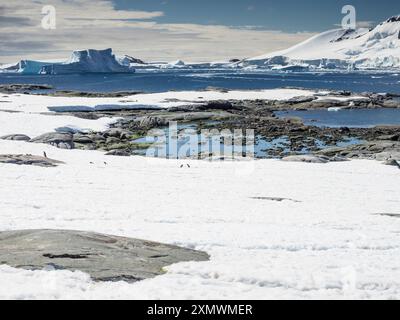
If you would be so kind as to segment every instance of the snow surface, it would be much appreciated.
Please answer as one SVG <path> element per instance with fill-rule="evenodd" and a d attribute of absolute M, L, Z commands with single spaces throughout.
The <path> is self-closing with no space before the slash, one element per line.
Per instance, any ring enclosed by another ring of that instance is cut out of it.
<path fill-rule="evenodd" d="M 4 265 L 0 265 L 0 299 L 280 299 L 332 298 L 337 299 L 400 299 L 400 219 L 376 215 L 380 213 L 400 213 L 400 176 L 397 168 L 370 161 L 354 161 L 341 163 L 317 164 L 290 163 L 271 160 L 232 162 L 180 161 L 135 157 L 111 157 L 97 151 L 61 150 L 48 145 L 0 140 L 0 154 L 46 154 L 51 158 L 66 162 L 55 168 L 46 168 L 0 164 L 0 231 L 43 228 L 85 230 L 163 242 L 206 251 L 212 256 L 209 262 L 176 264 L 168 267 L 165 275 L 138 283 L 95 283 L 83 272 L 42 270 L 38 271 L 18 270 Z M 74 98 L 25 95 L 1 96 L 0 111 L 0 135 L 20 133 L 35 136 L 63 126 L 100 130 L 116 119 L 87 120 L 48 112 L 47 106 L 123 104 L 119 98 Z M 317 94 L 311 91 L 280 89 L 281 90 L 214 92 L 174 92 L 133 96 L 123 99 L 127 104 L 138 103 L 164 107 L 189 101 L 241 98 L 288 99 L 292 97 Z M 265 196 L 292 199 L 280 202 L 261 199 Z M 321 96 L 329 98 L 329 92 L 318 92 Z"/>
<path fill-rule="evenodd" d="M 105 156 L 98 151 L 60 150 L 50 146 L 9 141 L 0 141 L 0 152 L 40 154 L 45 150 L 49 157 L 67 162 L 57 168 L 46 168 L 0 164 L 0 225 L 2 231 L 38 228 L 85 230 L 157 241 L 207 251 L 211 256 L 211 261 L 182 263 L 167 267 L 168 273 L 159 277 L 134 284 L 123 283 L 94 283 L 85 273 L 65 271 L 32 271 L 18 270 L 4 265 L 0 267 L 0 299 L 251 299 L 400 299 L 400 219 L 376 215 L 376 213 L 400 213 L 400 176 L 397 168 L 370 161 L 354 161 L 341 163 L 319 164 L 290 163 L 273 160 L 242 162 L 177 161 L 136 157 L 125 158 Z M 279 197 L 293 199 L 280 202 L 254 199 L 258 197 Z M 190 163 L 191 168 L 180 168 L 180 163 Z"/>
<path fill-rule="evenodd" d="M 242 65 L 247 66 L 254 65 L 268 67 L 281 66 L 294 68 L 298 67 L 330 69 L 387 69 L 400 67 L 400 15 L 387 20 L 370 30 L 364 28 L 356 30 L 349 30 L 337 29 L 324 32 L 288 49 L 272 53 L 246 60 Z"/>

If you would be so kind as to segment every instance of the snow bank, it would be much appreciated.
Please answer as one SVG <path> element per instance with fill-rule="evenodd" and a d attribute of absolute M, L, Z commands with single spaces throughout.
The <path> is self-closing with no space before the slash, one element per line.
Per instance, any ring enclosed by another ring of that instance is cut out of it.
<path fill-rule="evenodd" d="M 399 169 L 370 161 L 355 161 L 320 165 L 263 160 L 251 162 L 221 162 L 187 161 L 192 168 L 181 168 L 182 162 L 134 157 L 124 158 L 105 156 L 98 151 L 62 150 L 48 146 L 0 140 L 0 153 L 20 153 L 41 154 L 44 150 L 49 157 L 64 161 L 65 165 L 54 168 L 24 167 L 0 164 L 0 222 L 1 230 L 44 228 L 88 230 L 104 233 L 153 240 L 206 251 L 211 255 L 211 261 L 199 263 L 190 262 L 170 266 L 166 275 L 134 284 L 119 283 L 94 283 L 82 272 L 54 271 L 23 271 L 0 265 L 0 298 L 91 299 L 279 299 L 400 299 L 400 259 L 393 259 L 400 254 L 399 236 L 400 219 L 375 215 L 381 212 L 400 212 Z M 294 199 L 299 202 L 258 200 L 264 197 L 278 197 Z"/>

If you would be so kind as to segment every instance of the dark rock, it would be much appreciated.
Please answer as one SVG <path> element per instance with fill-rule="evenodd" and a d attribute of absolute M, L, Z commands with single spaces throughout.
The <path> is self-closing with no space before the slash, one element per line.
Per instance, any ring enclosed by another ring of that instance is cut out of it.
<path fill-rule="evenodd" d="M 29 141 L 32 139 L 29 136 L 21 134 L 15 134 L 13 135 L 8 135 L 1 137 L 0 138 L 0 139 L 5 140 L 22 141 Z"/>
<path fill-rule="evenodd" d="M 104 136 L 106 138 L 111 137 L 119 139 L 125 139 L 129 138 L 132 134 L 131 132 L 123 129 L 117 128 L 113 128 L 108 130 L 103 133 L 103 138 Z"/>
<path fill-rule="evenodd" d="M 327 157 L 322 156 L 306 155 L 297 155 L 293 156 L 284 157 L 282 160 L 282 161 L 291 162 L 296 162 L 315 163 L 324 164 L 329 162 L 329 158 Z"/>
<path fill-rule="evenodd" d="M 120 143 L 121 139 L 111 136 L 106 139 L 106 144 L 108 144 L 108 145 Z"/>
<path fill-rule="evenodd" d="M 127 157 L 132 155 L 131 152 L 130 152 L 126 150 L 113 150 L 107 153 L 106 154 L 106 155 L 111 156 L 122 156 Z"/>
<path fill-rule="evenodd" d="M 134 282 L 155 277 L 164 273 L 163 268 L 176 263 L 190 261 L 206 261 L 210 258 L 206 253 L 158 243 L 134 239 L 87 232 L 58 230 L 27 230 L 23 231 L 9 231 L 0 233 L 0 262 L 12 267 L 30 270 L 42 270 L 50 267 L 60 270 L 81 271 L 89 274 L 94 281 L 121 281 Z"/>
<path fill-rule="evenodd" d="M 384 165 L 395 166 L 400 169 L 400 163 L 397 161 L 393 159 L 389 160 L 388 160 L 383 163 L 386 164 Z"/>
<path fill-rule="evenodd" d="M 81 133 L 83 132 L 79 129 L 71 127 L 66 126 L 64 127 L 60 127 L 55 129 L 56 132 L 61 133 L 67 133 L 74 134 Z"/>
<path fill-rule="evenodd" d="M 61 133 L 54 132 L 50 133 L 47 133 L 35 138 L 31 139 L 30 142 L 37 143 L 42 143 L 49 144 L 58 148 L 63 149 L 74 149 L 73 135 L 70 133 Z"/>
<path fill-rule="evenodd" d="M 274 197 L 252 197 L 251 199 L 255 200 L 259 200 L 274 201 L 278 202 L 289 201 L 297 203 L 300 203 L 301 201 L 296 200 L 288 198 Z"/>
<path fill-rule="evenodd" d="M 74 134 L 73 139 L 74 143 L 85 144 L 89 144 L 93 143 L 93 139 L 86 135 L 78 134 Z"/>
<path fill-rule="evenodd" d="M 10 164 L 23 165 L 30 165 L 44 167 L 54 167 L 58 165 L 58 164 L 62 164 L 63 162 L 47 158 L 47 157 L 36 156 L 32 155 L 11 155 L 7 154 L 9 155 L 0 155 L 0 163 Z"/>
<path fill-rule="evenodd" d="M 388 135 L 378 136 L 377 139 L 380 140 L 398 141 L 400 141 L 400 134 L 395 134 L 391 135 Z"/>
<path fill-rule="evenodd" d="M 151 117 L 144 117 L 144 118 L 140 120 L 140 126 L 144 128 L 152 128 L 161 127 L 167 125 L 167 121 L 164 119 L 157 117 L 153 117 L 149 116 Z"/>
<path fill-rule="evenodd" d="M 49 90 L 53 89 L 52 86 L 44 85 L 24 84 L 6 84 L 4 85 L 0 85 L 0 93 L 12 94 L 13 93 L 28 93 L 32 91 L 41 90 Z"/>

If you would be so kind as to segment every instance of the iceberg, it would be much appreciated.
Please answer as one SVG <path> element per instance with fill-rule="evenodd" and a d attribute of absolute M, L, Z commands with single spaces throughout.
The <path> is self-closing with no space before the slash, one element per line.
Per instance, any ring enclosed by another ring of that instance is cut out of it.
<path fill-rule="evenodd" d="M 37 61 L 31 60 L 21 60 L 20 62 L 13 64 L 5 65 L 0 67 L 0 72 L 9 73 L 34 74 L 38 74 L 44 66 L 48 65 L 50 62 Z"/>
<path fill-rule="evenodd" d="M 100 50 L 88 49 L 90 50 L 76 51 L 73 52 L 71 58 L 67 62 L 56 64 L 44 65 L 39 72 L 41 74 L 61 74 L 84 73 L 133 73 L 135 70 L 129 66 L 123 65 L 118 62 L 115 56 L 112 52 L 112 49 Z"/>
<path fill-rule="evenodd" d="M 129 65 L 123 64 L 120 63 L 112 52 L 112 49 L 100 50 L 88 49 L 90 50 L 76 51 L 73 52 L 69 60 L 62 62 L 48 62 L 28 60 L 22 60 L 15 64 L 0 66 L 0 72 L 28 74 L 64 74 L 87 73 L 131 73 L 135 72 L 135 69 Z"/>

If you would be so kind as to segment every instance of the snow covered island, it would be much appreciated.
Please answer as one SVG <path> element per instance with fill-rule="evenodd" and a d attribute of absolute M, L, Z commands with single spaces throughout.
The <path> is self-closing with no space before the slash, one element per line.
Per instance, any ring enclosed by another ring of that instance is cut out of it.
<path fill-rule="evenodd" d="M 372 29 L 362 28 L 355 30 L 348 30 L 338 29 L 325 32 L 315 36 L 297 45 L 286 50 L 271 53 L 261 56 L 249 59 L 237 64 L 241 67 L 259 68 L 257 67 L 279 70 L 288 70 L 303 71 L 319 69 L 343 69 L 347 70 L 368 69 L 396 69 L 400 68 L 400 15 L 389 18 L 389 19 Z"/>

